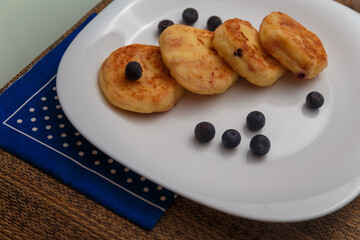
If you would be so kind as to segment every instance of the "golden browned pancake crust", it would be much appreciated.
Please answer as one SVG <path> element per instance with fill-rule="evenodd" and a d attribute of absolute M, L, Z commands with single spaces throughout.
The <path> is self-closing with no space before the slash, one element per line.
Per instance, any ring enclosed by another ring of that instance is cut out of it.
<path fill-rule="evenodd" d="M 99 80 L 102 91 L 108 100 L 114 105 L 123 109 L 135 112 L 143 113 L 162 112 L 171 109 L 183 94 L 184 88 L 175 81 L 171 76 L 168 69 L 163 63 L 159 47 L 155 46 L 139 44 L 132 44 L 118 49 L 111 53 L 109 57 L 104 61 L 101 67 L 99 75 Z M 142 77 L 135 81 L 128 80 L 125 76 L 125 67 L 130 61 L 135 61 L 139 62 L 142 68 Z"/>
<path fill-rule="evenodd" d="M 312 32 L 307 29 L 302 25 L 286 14 L 279 12 L 273 12 L 265 17 L 262 22 L 259 32 L 262 45 L 268 52 L 284 66 L 295 74 L 298 78 L 309 79 L 316 77 L 321 71 L 327 67 L 327 55 L 322 43 L 318 37 Z"/>
<path fill-rule="evenodd" d="M 261 45 L 258 31 L 247 21 L 236 18 L 225 21 L 214 32 L 213 45 L 221 57 L 241 76 L 245 78 L 250 82 L 258 86 L 264 87 L 272 85 L 273 83 L 285 73 L 285 70 L 278 62 L 265 52 Z"/>
<path fill-rule="evenodd" d="M 238 78 L 239 77 L 223 59 L 219 57 L 212 44 L 213 32 L 183 25 L 179 25 L 175 24 L 165 29 L 160 36 L 159 41 L 163 61 L 170 70 L 171 75 L 185 88 L 194 93 L 210 95 L 215 94 L 222 93 L 235 83 Z"/>

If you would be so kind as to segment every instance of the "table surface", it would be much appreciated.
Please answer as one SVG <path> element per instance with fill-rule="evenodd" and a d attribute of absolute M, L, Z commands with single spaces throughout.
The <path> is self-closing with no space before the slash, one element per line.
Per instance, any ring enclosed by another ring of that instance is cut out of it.
<path fill-rule="evenodd" d="M 147 231 L 117 215 L 108 209 L 61 183 L 55 179 L 12 155 L 0 149 L 0 239 L 360 239 L 360 196 L 341 209 L 324 217 L 308 221 L 292 223 L 269 223 L 250 220 L 229 215 L 204 206 L 180 196 L 174 202 L 151 231 Z M 36 58 L 11 81 L 15 81 L 18 77 L 64 38 L 93 12 L 99 12 L 112 1 L 103 0 L 90 11 L 75 25 Z M 351 1 L 337 1 L 351 7 Z M 6 89 L 8 83 L 2 90 Z"/>

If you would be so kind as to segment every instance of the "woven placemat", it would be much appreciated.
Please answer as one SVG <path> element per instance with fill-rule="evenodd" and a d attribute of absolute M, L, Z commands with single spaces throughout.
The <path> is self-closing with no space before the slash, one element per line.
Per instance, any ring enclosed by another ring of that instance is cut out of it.
<path fill-rule="evenodd" d="M 53 178 L 28 164 L 5 152 L 0 149 L 0 239 L 128 239 L 160 239 L 192 240 L 207 239 L 215 240 L 256 239 L 309 240 L 314 239 L 322 240 L 327 239 L 360 239 L 360 196 L 343 208 L 325 217 L 308 221 L 293 223 L 269 223 L 250 220 L 232 216 L 204 206 L 180 196 L 176 199 L 151 231 L 146 231 L 77 192 Z"/>

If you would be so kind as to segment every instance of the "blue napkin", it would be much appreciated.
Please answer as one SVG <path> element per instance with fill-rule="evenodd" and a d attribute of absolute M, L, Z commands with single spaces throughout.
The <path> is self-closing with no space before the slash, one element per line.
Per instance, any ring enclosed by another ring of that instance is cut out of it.
<path fill-rule="evenodd" d="M 146 229 L 151 229 L 175 198 L 176 194 L 150 181 L 109 157 L 87 141 L 69 122 L 63 112 L 59 103 L 55 86 L 57 69 L 63 54 L 71 42 L 76 36 L 97 14 L 92 14 L 86 21 L 45 56 L 41 59 L 27 72 L 15 82 L 0 95 L 0 147 L 36 167 L 52 175 L 61 181 L 110 209 L 116 213 Z"/>

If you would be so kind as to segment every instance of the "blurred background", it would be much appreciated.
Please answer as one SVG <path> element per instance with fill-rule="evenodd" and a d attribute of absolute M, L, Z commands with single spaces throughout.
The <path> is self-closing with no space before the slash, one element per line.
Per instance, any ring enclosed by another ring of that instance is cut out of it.
<path fill-rule="evenodd" d="M 0 0 L 0 88 L 2 87 L 39 55 L 60 37 L 76 23 L 90 10 L 100 2 L 100 0 Z"/>

